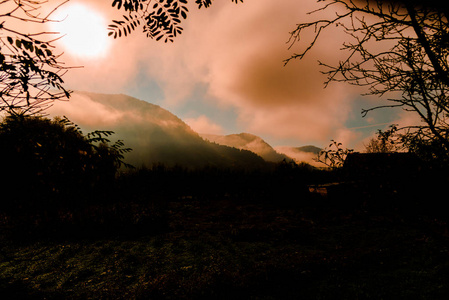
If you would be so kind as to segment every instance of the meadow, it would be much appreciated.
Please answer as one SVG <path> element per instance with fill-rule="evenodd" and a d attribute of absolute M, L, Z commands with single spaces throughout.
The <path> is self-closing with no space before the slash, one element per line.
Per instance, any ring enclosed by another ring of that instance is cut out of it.
<path fill-rule="evenodd" d="M 0 290 L 4 299 L 446 299 L 449 295 L 449 238 L 446 215 L 439 210 L 414 209 L 402 204 L 396 192 L 390 190 L 369 195 L 365 187 L 353 190 L 351 201 L 345 202 L 345 191 L 331 194 L 310 193 L 307 187 L 311 184 L 333 182 L 342 176 L 340 172 L 319 171 L 304 165 L 282 164 L 270 171 L 245 171 L 209 169 L 197 171 L 159 166 L 149 169 L 138 170 L 119 176 L 104 205 L 90 205 L 67 217 L 68 211 L 58 214 L 59 218 L 35 218 L 34 223 L 23 226 L 12 225 L 3 218 L 0 257 Z"/>

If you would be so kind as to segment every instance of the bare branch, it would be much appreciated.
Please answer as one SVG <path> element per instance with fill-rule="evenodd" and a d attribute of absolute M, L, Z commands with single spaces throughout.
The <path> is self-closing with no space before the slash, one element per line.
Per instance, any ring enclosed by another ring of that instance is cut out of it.
<path fill-rule="evenodd" d="M 8 25 L 10 20 L 19 21 L 23 23 L 45 23 L 50 21 L 50 15 L 65 2 L 56 6 L 50 13 L 43 17 L 40 16 L 41 5 L 46 4 L 48 1 L 31 0 L 0 1 L 0 5 L 15 3 L 7 12 L 0 15 L 0 61 L 0 111 L 7 111 L 12 114 L 28 114 L 41 113 L 54 101 L 68 99 L 71 92 L 63 87 L 62 76 L 70 69 L 58 61 L 62 55 L 53 53 L 54 45 L 52 44 L 58 37 L 48 40 L 57 33 L 41 31 L 26 33 Z"/>
<path fill-rule="evenodd" d="M 318 61 L 326 70 L 322 72 L 328 76 L 325 86 L 335 81 L 366 87 L 368 92 L 364 95 L 375 95 L 393 103 L 362 110 L 362 116 L 366 116 L 371 111 L 377 109 L 402 107 L 406 111 L 416 113 L 424 123 L 416 126 L 409 126 L 410 130 L 401 129 L 406 133 L 405 137 L 416 142 L 420 139 L 425 143 L 432 139 L 444 147 L 449 163 L 449 129 L 448 125 L 449 111 L 449 24 L 446 11 L 426 4 L 417 5 L 414 1 L 397 1 L 367 0 L 363 1 L 343 0 L 330 0 L 320 11 L 336 5 L 345 10 L 331 19 L 321 19 L 311 22 L 299 24 L 291 34 L 289 41 L 291 49 L 295 43 L 302 42 L 301 38 L 306 34 L 306 29 L 315 29 L 310 43 L 305 45 L 305 50 L 290 57 L 285 63 L 297 58 L 302 59 L 316 44 L 323 32 L 337 25 L 347 34 L 348 40 L 343 43 L 342 50 L 347 57 L 334 66 Z"/>

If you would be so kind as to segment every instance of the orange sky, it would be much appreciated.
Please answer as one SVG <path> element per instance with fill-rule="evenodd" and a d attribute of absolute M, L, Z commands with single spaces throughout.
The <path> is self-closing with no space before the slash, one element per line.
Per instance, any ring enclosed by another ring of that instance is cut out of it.
<path fill-rule="evenodd" d="M 334 64 L 342 54 L 338 51 L 345 36 L 339 31 L 327 32 L 304 60 L 296 60 L 284 67 L 283 61 L 301 48 L 288 49 L 289 32 L 294 29 L 295 24 L 312 18 L 306 13 L 319 7 L 316 0 L 247 0 L 238 5 L 223 0 L 215 1 L 211 8 L 198 10 L 191 5 L 189 17 L 183 24 L 184 33 L 173 42 L 167 44 L 148 39 L 139 30 L 130 36 L 114 40 L 109 37 L 107 50 L 101 56 L 89 57 L 75 54 L 66 49 L 62 58 L 69 66 L 85 66 L 79 69 L 72 69 L 64 78 L 69 89 L 106 93 L 123 93 L 161 106 L 184 120 L 196 131 L 202 133 L 225 134 L 249 132 L 260 136 L 273 146 L 287 145 L 300 146 L 311 144 L 321 147 L 328 145 L 331 139 L 342 142 L 345 146 L 363 150 L 363 141 L 379 129 L 386 128 L 385 123 L 397 121 L 402 115 L 395 115 L 390 111 L 378 111 L 362 119 L 360 112 L 362 108 L 368 108 L 377 103 L 378 99 L 363 98 L 358 95 L 363 91 L 344 84 L 332 84 L 325 89 L 323 83 L 325 79 L 317 63 L 317 59 Z M 71 0 L 68 5 L 79 3 L 104 17 L 107 26 L 112 18 L 120 18 L 121 13 L 111 7 L 112 1 L 96 0 Z M 82 29 L 88 36 L 90 30 Z"/>

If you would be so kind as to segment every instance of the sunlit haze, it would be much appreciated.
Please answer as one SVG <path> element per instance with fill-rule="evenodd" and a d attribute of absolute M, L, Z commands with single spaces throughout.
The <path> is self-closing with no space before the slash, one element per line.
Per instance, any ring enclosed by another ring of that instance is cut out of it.
<path fill-rule="evenodd" d="M 70 70 L 64 77 L 67 87 L 73 90 L 110 94 L 125 94 L 157 105 L 171 112 L 183 120 L 195 131 L 206 134 L 231 134 L 245 132 L 259 136 L 273 146 L 296 146 L 313 145 L 326 148 L 332 138 L 351 148 L 359 148 L 380 129 L 386 129 L 390 123 L 398 123 L 410 117 L 401 110 L 377 110 L 363 118 L 360 110 L 382 104 L 378 98 L 359 96 L 366 90 L 335 82 L 325 88 L 323 70 L 317 60 L 334 65 L 346 55 L 339 50 L 346 36 L 341 30 L 325 32 L 313 49 L 303 60 L 294 60 L 284 67 L 284 60 L 301 50 L 300 44 L 289 48 L 289 33 L 295 28 L 295 24 L 312 19 L 308 12 L 321 8 L 322 3 L 315 0 L 296 1 L 248 0 L 235 6 L 230 0 L 216 1 L 210 8 L 198 10 L 193 1 L 189 8 L 189 15 L 183 24 L 184 32 L 171 43 L 160 42 L 147 38 L 140 27 L 130 35 L 115 39 L 107 36 L 107 28 L 113 19 L 122 19 L 122 12 L 110 6 L 112 1 L 89 0 L 72 0 L 57 11 L 59 16 L 67 19 L 54 25 L 67 34 L 62 40 L 65 54 L 61 58 L 69 65 L 82 65 L 83 68 Z M 72 106 L 70 101 L 58 105 Z"/>
<path fill-rule="evenodd" d="M 73 3 L 67 4 L 61 7 L 52 17 L 58 22 L 51 23 L 54 31 L 59 32 L 63 37 L 59 40 L 65 51 L 76 56 L 92 58 L 96 58 L 105 54 L 109 47 L 111 42 L 107 35 L 107 21 L 101 13 L 96 11 L 85 4 L 80 4 L 73 0 Z"/>

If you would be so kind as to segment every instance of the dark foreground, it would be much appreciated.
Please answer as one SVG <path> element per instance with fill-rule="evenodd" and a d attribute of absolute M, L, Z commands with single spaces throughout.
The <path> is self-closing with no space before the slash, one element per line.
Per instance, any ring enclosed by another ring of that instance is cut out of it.
<path fill-rule="evenodd" d="M 0 287 L 2 299 L 449 299 L 449 237 L 446 223 L 440 219 L 424 215 L 409 214 L 393 209 L 367 209 L 362 206 L 339 208 L 323 205 L 281 206 L 270 203 L 245 203 L 229 199 L 212 201 L 185 199 L 171 202 L 168 211 L 168 228 L 156 234 L 141 234 L 130 237 L 123 233 L 106 237 L 65 237 L 19 241 L 2 237 L 0 255 Z"/>

